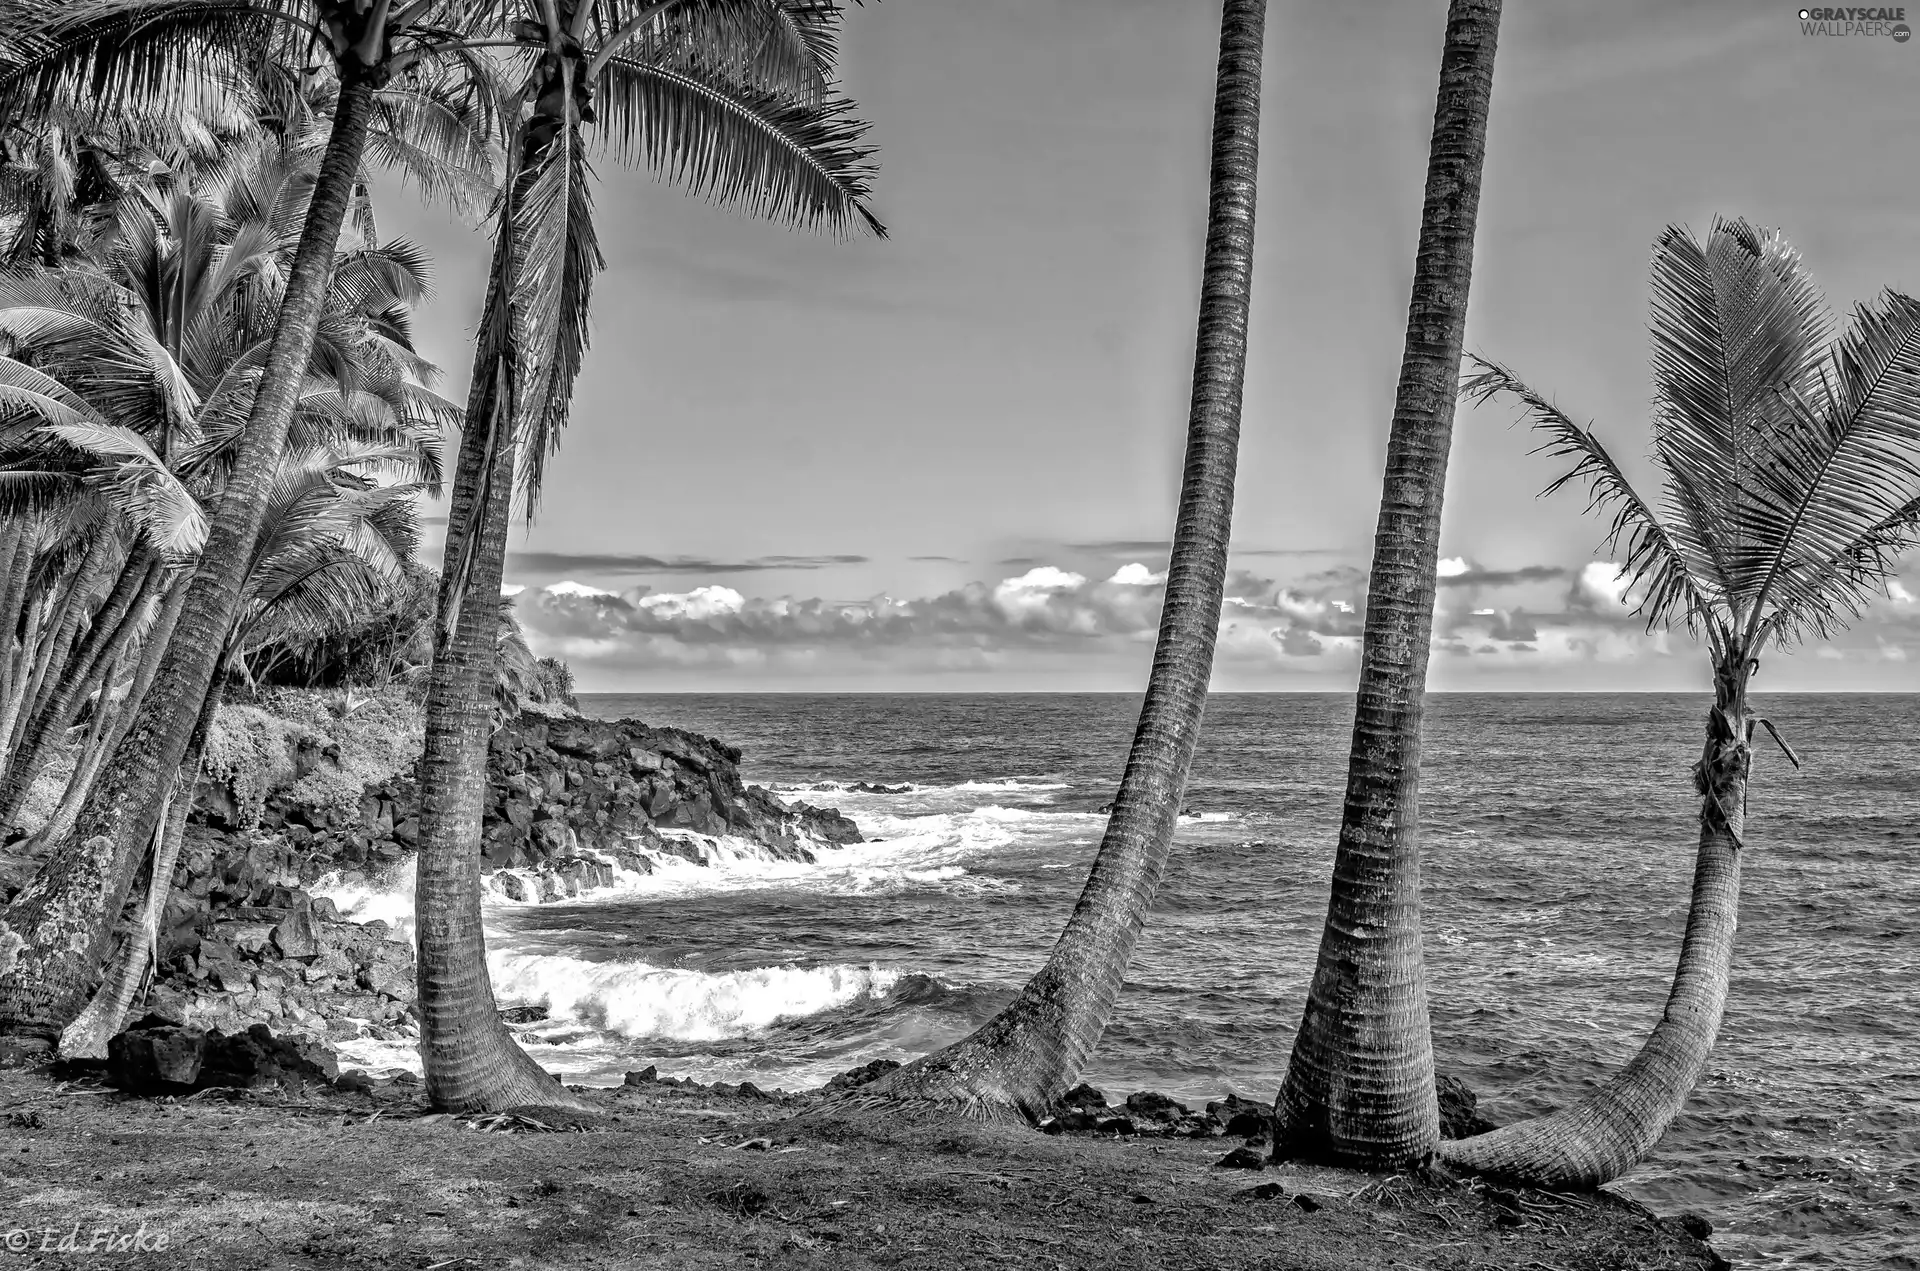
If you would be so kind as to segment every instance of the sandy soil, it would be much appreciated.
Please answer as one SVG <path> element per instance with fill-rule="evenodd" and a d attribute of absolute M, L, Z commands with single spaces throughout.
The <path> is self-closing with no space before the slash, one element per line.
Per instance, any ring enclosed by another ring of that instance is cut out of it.
<path fill-rule="evenodd" d="M 0 1242 L 32 1247 L 0 1258 L 0 1267 L 405 1268 L 415 1271 L 472 1271 L 477 1268 L 957 1268 L 1292 1268 L 1328 1271 L 1605 1271 L 1712 1268 L 1717 1260 L 1698 1239 L 1615 1196 L 1563 1197 L 1508 1191 L 1470 1180 L 1384 1179 L 1318 1168 L 1216 1169 L 1234 1140 L 1094 1140 L 967 1125 L 845 1127 L 783 1124 L 805 1101 L 769 1102 L 659 1087 L 594 1094 L 601 1113 L 579 1125 L 430 1115 L 416 1087 L 289 1094 L 213 1090 L 185 1100 L 134 1099 L 88 1081 L 58 1082 L 43 1070 L 0 1071 Z"/>

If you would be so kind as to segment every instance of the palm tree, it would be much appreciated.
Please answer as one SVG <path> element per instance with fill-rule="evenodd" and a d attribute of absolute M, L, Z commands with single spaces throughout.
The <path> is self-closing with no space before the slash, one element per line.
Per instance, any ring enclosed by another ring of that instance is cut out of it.
<path fill-rule="evenodd" d="M 68 414 L 30 433 L 8 458 L 31 498 L 46 494 L 50 478 L 121 489 L 135 512 L 169 491 L 200 515 L 193 496 L 180 496 L 180 479 L 210 502 L 231 489 L 245 448 L 251 408 L 273 345 L 287 259 L 313 172 L 314 149 L 301 137 L 267 136 L 222 157 L 203 182 L 190 170 L 122 200 L 105 258 L 89 267 L 0 276 L 0 328 L 60 381 Z M 166 595 L 143 640 L 130 692 L 114 713 L 105 709 L 115 676 L 127 670 L 123 640 L 111 656 L 100 647 L 85 674 L 65 677 L 16 746 L 1 795 L 14 809 L 89 694 L 98 689 L 102 705 L 60 812 L 45 831 L 55 850 L 7 916 L 15 932 L 31 930 L 56 912 L 69 933 L 90 921 L 101 951 L 30 942 L 26 990 L 53 980 L 62 987 L 25 1000 L 35 1015 L 19 1030 L 43 1037 L 80 1007 L 122 896 L 148 845 L 122 857 L 86 846 L 111 839 L 99 829 L 100 806 L 131 814 L 123 805 L 144 787 L 126 782 L 118 749 L 164 679 L 190 589 L 191 566 L 169 586 L 163 561 L 196 553 L 207 527 L 201 518 L 196 539 L 153 543 L 128 555 L 121 581 L 137 576 L 117 625 L 144 625 L 145 600 Z M 452 407 L 409 381 L 423 366 L 405 345 L 405 309 L 425 292 L 424 257 L 408 244 L 363 245 L 337 256 L 325 279 L 310 371 L 291 387 L 290 436 L 303 445 L 320 433 L 387 447 L 403 442 L 407 459 L 437 480 L 437 431 Z M 62 449 L 80 457 L 77 464 L 34 462 Z M 368 452 L 360 460 L 392 462 L 400 453 Z M 223 656 L 237 609 L 213 654 Z M 141 430 L 105 422 L 109 418 L 131 419 Z M 244 597 L 250 551 L 240 562 Z"/>
<path fill-rule="evenodd" d="M 1607 549 L 1626 541 L 1626 577 L 1650 628 L 1678 623 L 1707 642 L 1714 692 L 1702 755 L 1693 767 L 1700 831 L 1689 915 L 1674 982 L 1663 1013 L 1639 1053 L 1605 1085 L 1561 1112 L 1441 1146 L 1446 1161 L 1553 1187 L 1590 1187 L 1617 1177 L 1649 1154 L 1705 1071 L 1725 1005 L 1736 925 L 1754 730 L 1764 725 L 1797 767 L 1798 760 L 1748 700 L 1749 683 L 1765 653 L 1840 630 L 1888 585 L 1892 558 L 1920 538 L 1920 302 L 1892 292 L 1857 310 L 1846 333 L 1834 342 L 1829 314 L 1798 255 L 1781 234 L 1737 221 L 1716 221 L 1703 243 L 1678 226 L 1662 233 L 1653 258 L 1653 461 L 1663 486 L 1658 504 L 1634 490 L 1601 442 L 1502 366 L 1482 361 L 1464 391 L 1477 400 L 1512 397 L 1548 439 L 1542 449 L 1577 462 L 1548 489 L 1588 481 L 1592 507 L 1612 512 Z"/>
<path fill-rule="evenodd" d="M 1440 522 L 1465 322 L 1501 0 L 1450 0 L 1406 340 L 1396 398 L 1369 587 L 1347 789 L 1327 920 L 1302 1022 L 1276 1104 L 1276 1155 L 1313 1155 L 1364 1168 L 1395 1167 L 1430 1156 L 1440 1139 L 1419 921 L 1418 788 L 1422 708 L 1435 594 Z"/>
<path fill-rule="evenodd" d="M 466 31 L 481 0 L 410 0 L 402 5 L 358 0 L 84 0 L 49 18 L 35 10 L 17 37 L 18 61 L 0 72 L 0 98 L 29 99 L 40 110 L 90 94 L 107 100 L 150 99 L 209 81 L 234 82 L 250 62 L 296 67 L 308 46 L 327 50 L 337 88 L 333 117 L 278 299 L 272 338 L 250 377 L 247 419 L 224 476 L 207 543 L 172 621 L 161 662 L 76 823 L 0 922 L 0 1032 L 49 1041 L 78 1010 L 105 949 L 111 922 L 159 818 L 164 786 L 173 781 L 216 675 L 242 595 L 243 579 L 326 309 L 340 231 L 362 188 L 363 162 L 376 119 L 416 132 L 416 146 L 435 149 L 451 134 L 446 116 L 418 109 L 445 86 L 431 79 L 430 55 Z M 454 122 L 492 126 L 485 92 L 468 97 L 473 120 L 456 113 Z M 387 86 L 400 69 L 410 69 L 427 87 Z M 462 48 L 450 57 L 468 71 L 477 62 Z"/>
<path fill-rule="evenodd" d="M 831 85 L 832 32 L 841 12 L 835 0 L 732 0 L 642 6 L 597 0 L 527 0 L 517 31 L 540 48 L 523 97 L 533 104 L 512 141 L 449 516 L 434 659 L 428 690 L 417 868 L 418 997 L 427 1092 L 437 1106 L 461 1110 L 564 1101 L 569 1098 L 511 1039 L 498 1017 L 486 971 L 477 856 L 499 628 L 497 601 L 517 468 L 531 501 L 566 415 L 585 348 L 590 285 L 600 263 L 593 230 L 585 152 L 591 123 L 617 157 L 636 158 L 718 200 L 791 224 L 882 228 L 865 206 L 870 174 L 858 124 Z"/>
<path fill-rule="evenodd" d="M 1164 870 L 1201 728 L 1223 598 L 1233 502 L 1252 275 L 1265 0 L 1224 0 L 1213 119 L 1208 220 L 1184 471 L 1155 653 L 1136 731 L 1108 825 L 1084 891 L 1047 961 L 1013 1002 L 973 1034 L 864 1088 L 850 1103 L 854 1110 L 902 1104 L 950 1110 L 981 1119 L 1037 1120 L 1077 1076 L 1105 1029 Z"/>
<path fill-rule="evenodd" d="M 251 60 L 295 66 L 309 45 L 327 50 L 338 88 L 332 121 L 278 301 L 273 339 L 253 378 L 247 424 L 234 451 L 206 541 L 148 690 L 76 823 L 0 923 L 0 1032 L 49 1042 L 77 1011 L 108 942 L 110 921 L 154 832 L 166 783 L 173 781 L 216 673 L 242 592 L 242 579 L 319 332 L 340 232 L 357 198 L 373 124 L 384 111 L 408 124 L 420 90 L 387 87 L 398 68 L 428 74 L 430 55 L 464 31 L 477 0 L 410 0 L 400 5 L 359 0 L 85 0 L 49 16 L 33 5 L 23 31 L 9 31 L 15 62 L 0 73 L 0 97 L 46 109 L 91 94 L 105 100 L 148 99 L 215 81 L 234 83 Z M 439 136 L 429 130 L 414 139 L 431 145 Z"/>

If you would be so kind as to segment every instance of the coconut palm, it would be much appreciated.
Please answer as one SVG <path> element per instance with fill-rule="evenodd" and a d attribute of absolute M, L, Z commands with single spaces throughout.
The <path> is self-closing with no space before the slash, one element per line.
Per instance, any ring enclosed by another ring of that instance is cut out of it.
<path fill-rule="evenodd" d="M 1396 1167 L 1431 1155 L 1439 1132 L 1419 919 L 1420 881 L 1418 799 L 1422 707 L 1436 586 L 1440 523 L 1465 322 L 1501 0 L 1452 0 L 1449 9 L 1403 361 L 1396 395 L 1369 586 L 1348 780 L 1328 914 L 1305 1012 L 1276 1105 L 1276 1155 L 1313 1155 L 1364 1168 Z"/>
<path fill-rule="evenodd" d="M 26 438 L 39 459 L 56 443 L 84 457 L 78 465 L 14 462 L 12 476 L 116 484 L 176 471 L 200 497 L 213 502 L 231 490 L 246 449 L 247 424 L 270 357 L 293 244 L 314 170 L 314 150 L 300 138 L 267 136 L 250 156 L 229 155 L 200 186 L 187 175 L 123 200 L 111 248 L 96 267 L 0 276 L 0 327 L 94 414 L 89 426 L 49 423 Z M 80 1008 L 123 894 L 148 844 L 126 855 L 84 850 L 104 834 L 88 817 L 138 795 L 110 765 L 164 672 L 187 603 L 191 574 L 154 567 L 199 549 L 196 543 L 163 544 L 157 554 L 130 553 L 121 574 L 140 579 L 119 623 L 146 627 L 136 662 L 124 640 L 113 658 L 102 647 L 88 674 L 67 677 L 16 747 L 1 794 L 15 808 L 88 695 L 98 691 L 103 709 L 116 676 L 132 671 L 131 689 L 114 712 L 99 711 L 60 811 L 46 830 L 54 851 L 8 915 L 17 932 L 59 909 L 73 930 L 88 913 L 101 950 L 33 944 L 28 964 L 59 963 L 25 978 L 26 1001 L 40 1022 L 22 1021 L 23 1030 L 41 1036 Z M 414 382 L 425 368 L 407 346 L 406 309 L 425 292 L 424 257 L 407 243 L 362 244 L 337 255 L 324 284 L 309 370 L 286 394 L 294 403 L 288 433 L 299 446 L 320 435 L 386 448 L 358 456 L 361 463 L 405 463 L 438 480 L 437 429 L 453 408 Z M 215 652 L 217 661 L 245 607 L 248 552 L 241 562 L 242 597 Z M 144 447 L 146 464 L 110 448 Z M 130 419 L 141 431 L 103 421 Z M 165 592 L 163 605 L 141 605 Z"/>
<path fill-rule="evenodd" d="M 0 275 L 0 330 L 76 396 L 96 428 L 41 428 L 21 440 L 2 476 L 36 498 L 55 494 L 60 475 L 75 490 L 104 479 L 145 501 L 169 534 L 190 527 L 194 539 L 154 541 L 150 524 L 139 549 L 125 554 L 116 591 L 132 610 L 164 580 L 150 568 L 156 552 L 177 559 L 196 553 L 207 529 L 199 507 L 167 481 L 175 473 L 205 494 L 223 485 L 246 420 L 249 395 L 272 336 L 281 258 L 301 222 L 300 194 L 312 171 L 312 149 L 264 134 L 231 145 L 209 176 L 192 167 L 122 200 L 98 260 L 86 268 Z M 429 484 L 439 479 L 438 435 L 452 408 L 418 382 L 434 375 L 411 351 L 405 313 L 427 290 L 424 254 L 406 242 L 357 247 L 338 255 L 316 341 L 317 373 L 300 386 L 290 436 L 303 449 L 351 434 L 356 444 L 388 446 L 404 436 L 421 449 L 409 462 Z M 0 822 L 10 819 L 95 682 L 84 674 L 49 677 L 59 685 L 29 718 L 0 787 Z M 175 505 L 154 505 L 154 495 L 172 490 Z M 52 445 L 79 461 L 63 467 Z M 134 425 L 102 427 L 109 417 Z"/>
<path fill-rule="evenodd" d="M 451 497 L 434 659 L 427 696 L 416 891 L 421 1048 L 428 1094 L 437 1106 L 461 1110 L 567 1100 L 555 1082 L 518 1048 L 499 1020 L 486 970 L 476 843 L 483 809 L 500 622 L 497 602 L 516 480 L 536 499 L 545 460 L 557 443 L 586 346 L 591 282 L 600 265 L 591 216 L 587 146 L 599 142 L 617 159 L 637 161 L 717 201 L 794 225 L 882 229 L 865 205 L 870 174 L 859 125 L 831 84 L 833 34 L 841 11 L 835 0 L 706 0 L 697 4 L 639 4 L 616 0 L 525 0 L 513 30 L 536 48 L 523 97 L 532 104 L 511 143 L 461 448 Z"/>
<path fill-rule="evenodd" d="M 1550 488 L 1586 481 L 1594 508 L 1612 513 L 1607 549 L 1626 544 L 1625 578 L 1651 628 L 1679 624 L 1705 641 L 1714 683 L 1701 757 L 1693 767 L 1700 830 L 1689 914 L 1673 985 L 1663 1013 L 1639 1053 L 1606 1084 L 1565 1110 L 1441 1147 L 1447 1161 L 1552 1187 L 1593 1186 L 1619 1176 L 1650 1153 L 1706 1069 L 1726 1001 L 1747 832 L 1746 807 L 1756 723 L 1766 727 L 1797 767 L 1797 759 L 1748 699 L 1750 681 L 1767 652 L 1840 630 L 1888 587 L 1892 559 L 1920 537 L 1920 302 L 1891 292 L 1858 309 L 1840 339 L 1798 255 L 1781 234 L 1737 221 L 1716 221 L 1703 242 L 1673 226 L 1656 243 L 1653 265 L 1653 462 L 1662 487 L 1656 500 L 1634 489 L 1594 432 L 1580 427 L 1503 366 L 1481 361 L 1464 391 L 1477 400 L 1512 398 L 1547 437 L 1543 450 L 1576 461 Z"/>
<path fill-rule="evenodd" d="M 245 652 L 259 642 L 344 626 L 406 579 L 406 563 L 418 548 L 416 485 L 378 485 L 361 472 L 371 463 L 411 460 L 411 449 L 380 454 L 356 446 L 291 454 L 285 457 L 247 573 L 241 615 L 228 640 L 229 659 L 245 677 Z M 156 830 L 148 871 L 148 888 L 139 919 L 121 942 L 88 1005 L 62 1033 L 59 1048 L 63 1058 L 102 1058 L 151 969 L 158 920 L 165 903 L 219 693 L 210 692 Z"/>
<path fill-rule="evenodd" d="M 850 1102 L 854 1110 L 901 1104 L 949 1110 L 984 1119 L 1038 1119 L 1076 1077 L 1104 1032 L 1166 863 L 1203 719 L 1223 598 L 1233 502 L 1252 275 L 1265 1 L 1226 0 L 1223 9 L 1211 146 L 1209 209 L 1185 463 L 1156 648 L 1137 727 L 1106 831 L 1083 893 L 1046 963 L 1012 1003 L 974 1033 L 871 1084 Z"/>
<path fill-rule="evenodd" d="M 325 50 L 338 89 L 332 119 L 277 300 L 272 339 L 251 377 L 247 414 L 201 553 L 146 694 L 76 825 L 0 923 L 0 1031 L 48 1040 L 75 1014 L 102 954 L 111 922 L 158 820 L 163 786 L 173 781 L 217 671 L 241 596 L 243 569 L 258 530 L 320 328 L 342 226 L 357 201 L 372 128 L 384 115 L 417 146 L 439 150 L 449 133 L 447 117 L 419 110 L 420 101 L 437 93 L 388 83 L 399 70 L 433 83 L 436 51 L 456 43 L 488 9 L 480 0 L 379 0 L 85 0 L 55 8 L 37 2 L 19 6 L 26 19 L 0 33 L 10 65 L 0 70 L 0 105 L 30 104 L 37 112 L 90 95 L 105 101 L 153 100 L 254 79 L 248 68 L 257 62 L 285 66 L 294 80 L 309 48 Z M 476 55 L 462 48 L 449 55 L 458 70 L 476 71 Z M 480 123 L 489 124 L 489 97 L 478 93 Z"/>

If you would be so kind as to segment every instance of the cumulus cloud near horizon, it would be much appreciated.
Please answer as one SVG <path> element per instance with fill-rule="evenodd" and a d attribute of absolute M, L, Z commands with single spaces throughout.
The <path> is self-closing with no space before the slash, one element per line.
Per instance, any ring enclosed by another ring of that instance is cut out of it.
<path fill-rule="evenodd" d="M 907 680 L 925 673 L 1070 672 L 1081 677 L 1109 669 L 1120 683 L 1138 678 L 1155 640 L 1167 576 L 1141 561 L 1128 561 L 1101 578 L 1047 563 L 929 596 L 905 599 L 884 594 L 858 599 L 751 595 L 719 582 L 666 592 L 640 586 L 617 593 L 567 580 L 523 593 L 517 609 L 537 651 L 562 656 L 599 683 L 652 672 L 714 672 L 750 684 L 763 675 L 888 675 Z M 1610 561 L 1487 570 L 1464 556 L 1443 560 L 1433 635 L 1434 667 L 1467 667 L 1495 678 L 1518 672 L 1656 662 L 1700 656 L 1683 635 L 1646 631 L 1622 568 Z M 1286 687 L 1330 675 L 1352 677 L 1364 629 L 1367 575 L 1355 565 L 1336 564 L 1283 579 L 1239 568 L 1229 573 L 1216 651 L 1216 670 L 1244 682 Z M 1840 660 L 1900 662 L 1916 632 L 1914 594 L 1895 579 L 1886 602 L 1839 650 Z"/>

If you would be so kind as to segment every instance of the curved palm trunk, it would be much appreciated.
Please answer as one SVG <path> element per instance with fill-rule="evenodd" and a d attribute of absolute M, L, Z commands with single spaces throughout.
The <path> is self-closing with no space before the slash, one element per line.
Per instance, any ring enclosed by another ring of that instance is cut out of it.
<path fill-rule="evenodd" d="M 70 834 L 58 843 L 38 874 L 0 918 L 0 1033 L 51 1041 L 81 1009 L 111 937 L 112 924 L 159 815 L 159 789 L 179 768 L 238 610 L 244 573 L 266 504 L 324 305 L 335 250 L 366 146 L 375 87 L 364 75 L 343 75 L 336 112 L 278 314 L 275 334 L 231 474 L 225 484 L 179 622 L 151 688 Z"/>
<path fill-rule="evenodd" d="M 499 622 L 498 603 L 514 487 L 518 361 L 513 310 L 517 257 L 512 210 L 522 190 L 516 188 L 500 214 L 463 435 L 450 501 L 436 641 L 426 706 L 416 887 L 417 972 L 422 1056 L 427 1092 L 435 1107 L 459 1111 L 579 1103 L 516 1044 L 500 1019 L 488 976 L 480 899 L 480 830 L 484 809 Z M 532 125 L 522 125 L 521 147 L 529 153 L 513 180 L 521 187 L 538 167 L 539 143 L 527 137 Z"/>
<path fill-rule="evenodd" d="M 187 750 L 170 792 L 164 799 L 146 900 L 138 923 L 121 943 L 88 1005 L 60 1036 L 59 1049 L 62 1058 L 106 1058 L 110 1038 L 121 1030 L 130 1006 L 149 980 L 157 949 L 158 927 L 167 902 L 202 763 L 207 738 L 222 695 L 218 683 L 208 693 Z"/>
<path fill-rule="evenodd" d="M 149 975 L 157 941 L 158 924 L 166 904 L 192 800 L 190 793 L 183 798 L 177 793 L 163 802 L 163 815 L 156 833 L 154 865 L 140 921 L 121 943 L 89 1003 L 61 1035 L 58 1047 L 61 1058 L 106 1058 L 109 1039 L 121 1030 L 128 1010 Z M 197 764 L 200 754 L 191 746 L 188 755 Z"/>
<path fill-rule="evenodd" d="M 1275 1155 L 1307 1155 L 1367 1168 L 1394 1167 L 1431 1156 L 1440 1139 L 1419 918 L 1418 788 L 1421 716 L 1435 593 L 1440 523 L 1465 322 L 1501 0 L 1452 0 L 1449 9 L 1407 336 L 1391 432 L 1369 590 L 1348 782 L 1328 916 L 1305 1012 L 1275 1109 L 1281 1125 Z"/>
<path fill-rule="evenodd" d="M 1264 0 L 1225 0 L 1214 116 L 1209 216 L 1193 388 L 1183 481 L 1155 655 L 1137 729 L 1111 817 L 1087 885 L 1049 959 L 1014 1002 L 974 1034 L 861 1090 L 853 1106 L 899 1101 L 932 1105 L 987 1119 L 1038 1118 L 1077 1076 L 1105 1029 L 1164 869 L 1202 723 L 1224 588 L 1236 467 L 1252 269 Z"/>
<path fill-rule="evenodd" d="M 164 574 L 164 566 L 150 554 L 139 554 L 128 563 L 114 589 L 94 616 L 93 624 L 73 655 L 65 672 L 56 680 L 44 706 L 29 718 L 0 783 L 0 827 L 13 824 L 32 786 L 77 718 L 79 708 L 99 686 L 106 669 L 116 664 L 123 649 L 136 633 L 138 611 Z"/>
<path fill-rule="evenodd" d="M 37 658 L 17 711 L 0 729 L 10 760 L 25 754 L 25 734 L 42 710 L 53 685 L 67 675 L 69 658 L 94 589 L 110 566 L 115 536 L 103 529 L 97 532 L 86 556 L 61 597 L 57 611 L 58 615 L 43 655 Z M 15 727 L 21 729 L 22 737 L 15 738 Z"/>
<path fill-rule="evenodd" d="M 1589 1188 L 1615 1179 L 1648 1156 L 1706 1071 L 1727 997 L 1736 930 L 1753 716 L 1747 706 L 1746 662 L 1741 658 L 1716 669 L 1716 700 L 1708 719 L 1704 751 L 1693 772 L 1701 798 L 1699 843 L 1688 919 L 1675 978 L 1662 1016 L 1638 1054 L 1612 1080 L 1567 1109 L 1471 1138 L 1443 1143 L 1439 1155 L 1448 1163 L 1551 1188 Z"/>
<path fill-rule="evenodd" d="M 32 568 L 37 556 L 37 531 L 30 525 L 14 557 L 4 590 L 0 595 L 0 635 L 4 635 L 4 653 L 0 653 L 0 721 L 9 720 L 24 686 L 38 632 L 39 607 L 29 592 Z"/>

